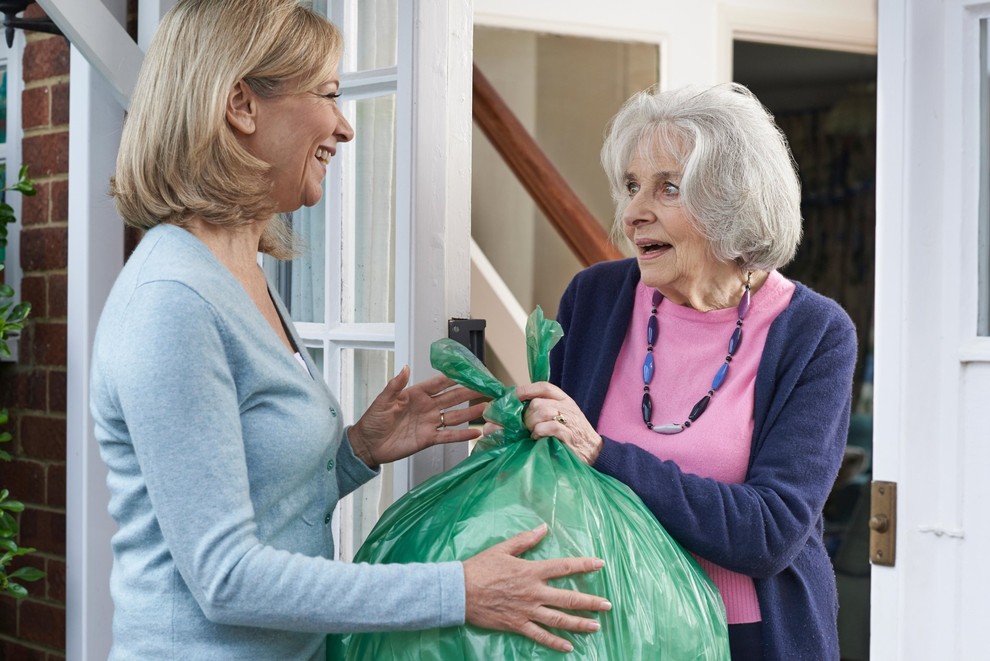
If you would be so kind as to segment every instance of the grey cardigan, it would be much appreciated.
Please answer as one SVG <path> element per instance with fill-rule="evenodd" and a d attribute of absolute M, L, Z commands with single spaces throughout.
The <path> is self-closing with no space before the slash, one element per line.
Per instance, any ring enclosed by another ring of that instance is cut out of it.
<path fill-rule="evenodd" d="M 114 536 L 111 590 L 115 608 L 112 659 L 309 659 L 323 655 L 323 633 L 440 627 L 463 624 L 465 611 L 463 567 L 459 562 L 411 565 L 355 565 L 332 560 L 331 515 L 339 499 L 376 475 L 352 453 L 336 400 L 321 379 L 309 377 L 271 329 L 236 279 L 195 236 L 176 226 L 161 225 L 148 232 L 120 274 L 103 310 L 93 350 L 91 404 L 101 455 L 108 468 L 109 510 L 120 528 Z M 302 345 L 277 295 L 272 295 L 297 347 Z M 310 372 L 319 374 L 307 355 Z"/>

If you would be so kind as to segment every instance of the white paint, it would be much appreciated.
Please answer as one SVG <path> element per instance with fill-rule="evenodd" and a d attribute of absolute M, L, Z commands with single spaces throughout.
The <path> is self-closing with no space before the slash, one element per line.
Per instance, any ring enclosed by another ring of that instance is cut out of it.
<path fill-rule="evenodd" d="M 99 455 L 88 404 L 90 354 L 97 323 L 107 295 L 123 263 L 123 226 L 106 194 L 108 179 L 114 166 L 124 112 L 114 98 L 106 81 L 88 63 L 79 49 L 71 48 L 71 82 L 69 142 L 68 317 L 66 434 L 67 440 L 66 474 L 66 655 L 69 660 L 106 658 L 110 649 L 113 606 L 109 595 L 109 580 L 112 558 L 109 541 L 116 527 L 107 513 L 106 469 Z"/>
<path fill-rule="evenodd" d="M 937 658 L 972 659 L 985 657 L 986 587 L 990 582 L 990 531 L 985 524 L 990 488 L 985 476 L 990 460 L 985 413 L 990 391 L 990 340 L 977 336 L 980 181 L 980 121 L 988 108 L 980 108 L 979 20 L 990 15 L 987 2 L 904 0 L 881 0 L 879 11 L 878 112 L 878 213 L 877 224 L 874 478 L 898 482 L 897 565 L 873 568 L 871 658 L 917 660 Z"/>
<path fill-rule="evenodd" d="M 875 52 L 876 8 L 873 0 L 845 0 L 824 3 L 813 0 L 698 0 L 690 3 L 673 0 L 625 0 L 618 2 L 543 0 L 475 0 L 475 21 L 479 25 L 630 41 L 663 44 L 661 78 L 662 88 L 674 88 L 689 84 L 713 84 L 729 80 L 731 75 L 731 41 L 733 37 L 784 44 L 868 52 Z"/>
<path fill-rule="evenodd" d="M 15 182 L 22 163 L 21 155 L 23 135 L 21 102 L 24 86 L 23 82 L 22 63 L 25 41 L 24 32 L 18 29 L 14 35 L 13 46 L 8 49 L 5 41 L 0 42 L 0 48 L 4 54 L 7 77 L 7 132 L 5 149 L 6 173 L 6 186 Z M 19 303 L 23 273 L 20 263 L 20 235 L 23 224 L 22 204 L 23 196 L 19 193 L 14 192 L 6 194 L 6 202 L 11 206 L 16 222 L 7 226 L 8 231 L 4 273 L 4 282 L 14 290 L 12 301 Z M 15 362 L 19 355 L 18 338 L 8 338 L 8 345 L 12 356 L 3 360 Z M 29 167 L 29 176 L 34 176 Z"/>
<path fill-rule="evenodd" d="M 37 0 L 39 4 L 75 46 L 84 54 L 85 58 L 109 84 L 105 93 L 112 95 L 122 107 L 127 107 L 143 57 L 141 50 L 106 6 L 113 0 Z"/>
<path fill-rule="evenodd" d="M 469 316 L 470 239 L 472 31 L 471 3 L 453 0 L 418 0 L 399 3 L 399 27 L 397 121 L 398 162 L 411 165 L 397 170 L 397 247 L 412 246 L 411 251 L 396 250 L 396 364 L 406 361 L 411 367 L 413 380 L 421 380 L 433 372 L 429 360 L 429 343 L 447 335 L 447 319 Z M 396 469 L 393 490 L 396 495 L 459 461 L 467 452 L 466 444 L 431 448 L 410 458 L 408 473 Z"/>
<path fill-rule="evenodd" d="M 527 322 L 527 315 L 508 287 L 477 244 L 472 240 L 470 245 L 471 265 L 471 292 L 472 310 L 477 317 L 486 319 L 486 339 L 499 360 L 506 369 L 512 382 L 506 385 L 519 385 L 529 383 L 528 362 L 526 347 L 525 327 Z"/>

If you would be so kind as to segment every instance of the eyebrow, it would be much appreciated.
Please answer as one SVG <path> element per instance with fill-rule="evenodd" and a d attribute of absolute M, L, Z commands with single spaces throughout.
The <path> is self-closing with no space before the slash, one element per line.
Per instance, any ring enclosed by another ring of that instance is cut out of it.
<path fill-rule="evenodd" d="M 659 181 L 680 180 L 684 174 L 679 171 L 660 171 L 654 173 L 651 178 L 654 182 Z M 628 181 L 633 180 L 637 180 L 637 178 L 633 173 L 626 171 L 623 178 Z"/>

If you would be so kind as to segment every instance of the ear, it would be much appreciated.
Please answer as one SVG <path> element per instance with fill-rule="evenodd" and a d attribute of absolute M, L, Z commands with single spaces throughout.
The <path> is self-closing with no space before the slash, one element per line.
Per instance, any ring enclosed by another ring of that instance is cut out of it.
<path fill-rule="evenodd" d="M 227 120 L 231 127 L 242 134 L 249 135 L 254 133 L 257 127 L 257 119 L 258 105 L 256 93 L 242 80 L 234 84 L 228 95 L 225 112 Z"/>

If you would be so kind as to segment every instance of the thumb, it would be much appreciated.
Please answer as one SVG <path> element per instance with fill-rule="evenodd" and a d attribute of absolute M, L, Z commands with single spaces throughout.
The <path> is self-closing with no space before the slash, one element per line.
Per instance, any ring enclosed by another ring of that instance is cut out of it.
<path fill-rule="evenodd" d="M 382 394 L 387 394 L 390 396 L 394 396 L 401 392 L 408 384 L 410 375 L 410 369 L 408 365 L 405 365 L 396 376 L 389 380 L 382 392 Z"/>
<path fill-rule="evenodd" d="M 533 530 L 520 533 L 498 545 L 508 554 L 514 556 L 518 556 L 537 545 L 547 534 L 548 528 L 546 523 L 542 523 Z"/>

